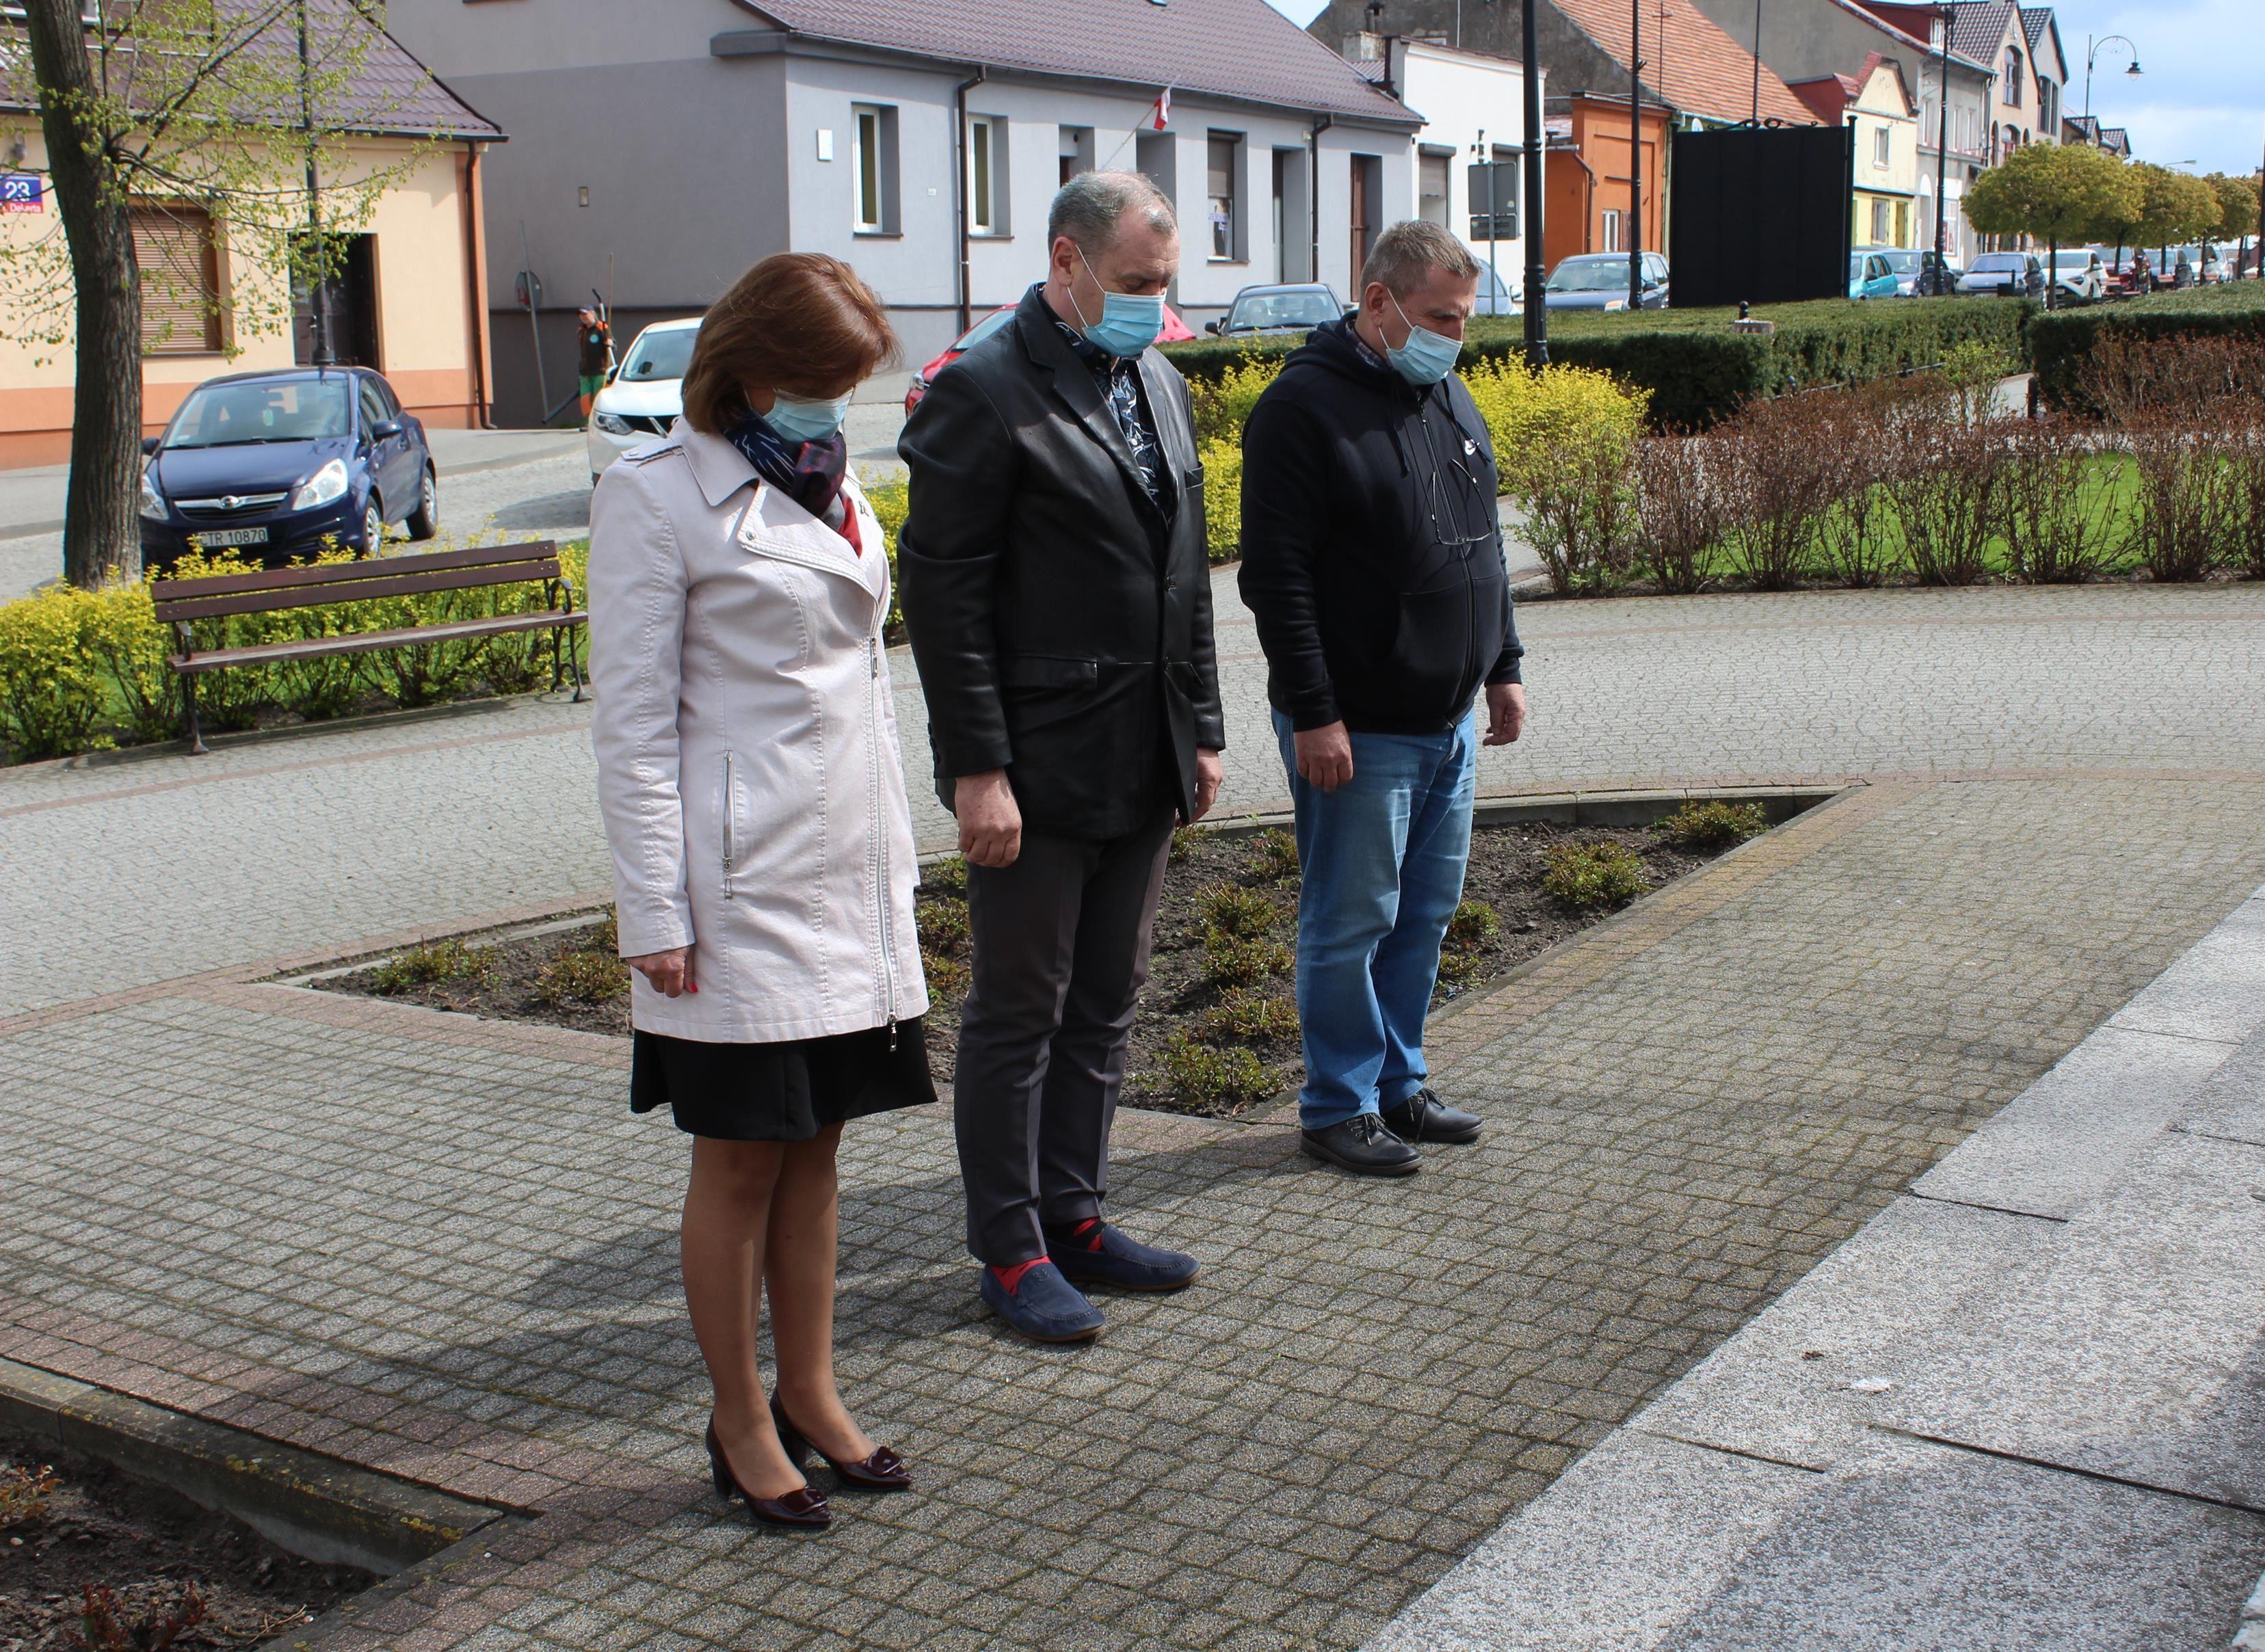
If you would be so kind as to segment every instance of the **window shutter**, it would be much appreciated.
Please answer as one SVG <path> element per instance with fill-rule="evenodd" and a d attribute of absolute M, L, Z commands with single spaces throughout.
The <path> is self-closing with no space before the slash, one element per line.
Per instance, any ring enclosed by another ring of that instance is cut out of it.
<path fill-rule="evenodd" d="M 132 229 L 141 276 L 142 349 L 149 353 L 206 353 L 222 348 L 216 252 L 209 214 L 196 207 L 137 206 L 131 209 Z"/>

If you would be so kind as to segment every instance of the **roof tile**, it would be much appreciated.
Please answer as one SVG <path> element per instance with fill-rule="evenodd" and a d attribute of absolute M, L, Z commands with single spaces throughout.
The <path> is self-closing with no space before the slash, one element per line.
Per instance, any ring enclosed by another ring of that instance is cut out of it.
<path fill-rule="evenodd" d="M 1293 109 L 1416 125 L 1419 118 L 1264 0 L 1174 0 L 1169 6 L 1141 0 L 742 0 L 750 9 L 794 33 L 994 68 L 1101 79 L 1145 88 L 1220 96 Z"/>
<path fill-rule="evenodd" d="M 1646 84 L 1679 110 L 1718 120 L 1744 120 L 1755 111 L 1755 59 L 1688 0 L 1647 0 L 1642 47 Z M 1632 18 L 1627 0 L 1549 0 L 1551 4 L 1617 62 L 1626 66 L 1633 57 Z M 1817 115 L 1774 73 L 1764 66 L 1759 71 L 1759 116 L 1802 125 L 1817 124 Z M 1613 88 L 1566 88 L 1604 92 Z"/>

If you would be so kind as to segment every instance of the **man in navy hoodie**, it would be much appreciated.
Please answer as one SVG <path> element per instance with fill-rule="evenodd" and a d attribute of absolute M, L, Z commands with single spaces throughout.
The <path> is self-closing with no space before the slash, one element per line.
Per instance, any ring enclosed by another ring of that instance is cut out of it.
<path fill-rule="evenodd" d="M 1358 309 L 1313 333 L 1258 401 L 1244 429 L 1241 588 L 1269 664 L 1269 701 L 1293 795 L 1302 877 L 1296 990 L 1307 1075 L 1300 1100 L 1305 1152 L 1359 1175 L 1409 1175 L 1421 1166 L 1416 1143 L 1475 1140 L 1482 1121 L 1431 1094 L 1421 1042 L 1446 926 L 1460 899 L 1471 829 L 1477 746 L 1517 740 L 1526 712 L 1497 507 L 1497 475 L 1488 430 L 1454 368 L 1481 269 L 1462 243 L 1431 222 L 1409 222 L 1385 230 L 1366 264 Z"/>

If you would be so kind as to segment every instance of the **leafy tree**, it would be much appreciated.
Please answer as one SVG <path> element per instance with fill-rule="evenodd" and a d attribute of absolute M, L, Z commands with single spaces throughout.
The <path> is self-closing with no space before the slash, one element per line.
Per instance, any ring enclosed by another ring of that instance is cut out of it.
<path fill-rule="evenodd" d="M 1968 193 L 1965 207 L 1970 221 L 1982 233 L 2026 235 L 2046 240 L 2053 266 L 2062 243 L 2083 243 L 2128 218 L 2136 220 L 2143 211 L 2145 191 L 2131 170 L 2109 153 L 2090 145 L 2032 144 L 2021 148 L 1976 181 Z M 2055 279 L 2049 277 L 2045 291 L 2048 308 L 2055 302 Z"/>
<path fill-rule="evenodd" d="M 375 151 L 363 135 L 400 127 L 400 110 L 422 90 L 416 83 L 374 91 L 360 73 L 382 36 L 382 0 L 22 0 L 23 28 L 0 23 L 0 84 L 27 90 L 38 110 L 56 217 L 40 232 L 0 234 L 0 338 L 55 352 L 70 346 L 76 358 L 71 466 L 64 540 L 64 578 L 80 586 L 140 572 L 138 519 L 145 304 L 152 302 L 171 326 L 215 322 L 229 354 L 247 338 L 288 328 L 295 289 L 317 292 L 342 269 L 346 238 L 423 159 L 422 145 Z M 199 270 L 144 266 L 134 235 L 136 218 L 208 229 L 231 271 L 228 292 L 208 299 Z"/>
<path fill-rule="evenodd" d="M 2137 163 L 2129 169 L 2141 179 L 2145 197 L 2138 216 L 2119 225 L 2119 243 L 2157 249 L 2159 262 L 2173 244 L 2212 235 L 2224 213 L 2217 193 L 2203 178 L 2148 163 Z"/>
<path fill-rule="evenodd" d="M 2217 195 L 2222 209 L 2222 218 L 2213 235 L 2218 238 L 2239 241 L 2241 255 L 2236 273 L 2247 264 L 2249 240 L 2259 232 L 2261 203 L 2261 176 L 2212 173 L 2204 178 Z"/>

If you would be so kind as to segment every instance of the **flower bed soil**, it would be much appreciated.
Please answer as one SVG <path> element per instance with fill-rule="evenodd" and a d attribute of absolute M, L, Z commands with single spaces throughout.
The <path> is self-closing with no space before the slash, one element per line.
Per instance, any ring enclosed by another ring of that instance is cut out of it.
<path fill-rule="evenodd" d="M 354 1568 L 319 1565 L 292 1556 L 240 1523 L 119 1473 L 104 1462 L 0 1430 L 0 1652 L 57 1652 L 165 1645 L 178 1649 L 250 1648 L 373 1585 L 378 1579 Z M 31 1489 L 44 1468 L 56 1483 L 42 1493 Z M 167 1622 L 180 1626 L 170 1642 L 161 1638 Z"/>
<path fill-rule="evenodd" d="M 1152 978 L 1144 993 L 1128 1060 L 1128 1099 L 1169 1110 L 1230 1117 L 1301 1079 L 1287 951 L 1294 949 L 1298 891 L 1293 851 L 1285 833 L 1183 832 L 1176 841 L 1157 918 Z M 625 976 L 611 961 L 612 926 L 607 922 L 467 946 L 454 942 L 313 983 L 327 991 L 382 996 L 457 1012 L 623 1035 L 630 1030 Z M 1565 841 L 1620 846 L 1638 858 L 1653 889 L 1701 867 L 1719 852 L 1674 849 L 1653 828 L 1561 828 L 1537 822 L 1475 830 L 1465 890 L 1468 918 L 1453 933 L 1442 969 L 1441 1001 L 1482 987 L 1547 948 L 1611 914 L 1609 908 L 1572 909 L 1544 891 L 1545 852 Z M 929 1042 L 937 1081 L 950 1083 L 968 967 L 963 868 L 954 861 L 929 869 L 918 906 L 932 1003 Z M 1222 884 L 1235 891 L 1234 922 L 1249 931 L 1240 961 L 1256 978 L 1239 989 L 1214 980 Z"/>

